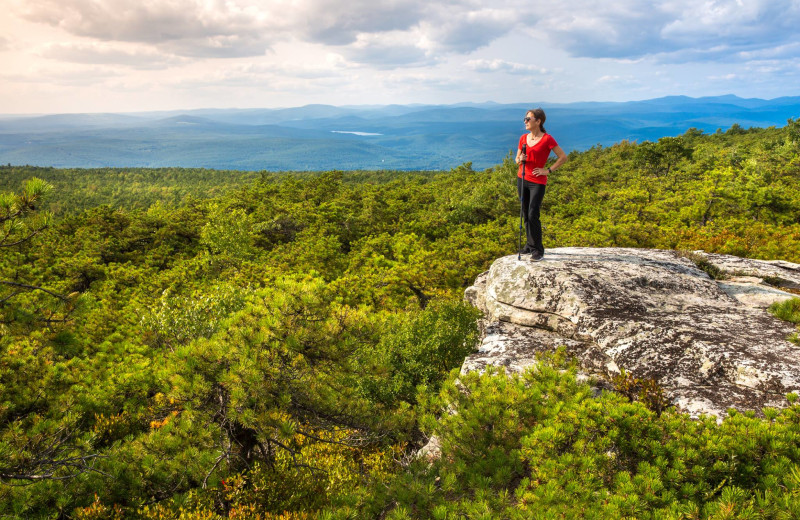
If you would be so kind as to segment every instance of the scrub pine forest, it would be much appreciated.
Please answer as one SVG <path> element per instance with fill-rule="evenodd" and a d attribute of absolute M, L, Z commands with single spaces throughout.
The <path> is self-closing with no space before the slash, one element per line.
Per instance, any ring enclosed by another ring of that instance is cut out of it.
<path fill-rule="evenodd" d="M 629 376 L 615 379 L 615 389 L 594 397 L 588 383 L 576 382 L 574 364 L 561 352 L 543 357 L 537 367 L 514 377 L 498 371 L 457 376 L 462 360 L 476 347 L 478 311 L 463 302 L 463 292 L 496 258 L 517 253 L 519 221 L 515 167 L 510 154 L 502 164 L 478 172 L 468 163 L 443 172 L 331 171 L 322 173 L 254 172 L 167 168 L 61 169 L 18 166 L 0 168 L 0 519 L 398 519 L 657 518 L 661 519 L 800 518 L 800 405 L 790 393 L 785 409 L 692 420 L 660 401 L 657 387 Z M 708 252 L 800 262 L 800 119 L 784 126 L 705 132 L 694 129 L 653 142 L 627 142 L 570 153 L 569 161 L 550 177 L 542 211 L 546 246 L 636 247 Z M 414 455 L 434 432 L 441 441 L 442 456 L 433 461 Z M 772 311 L 787 320 L 800 321 L 800 299 Z"/>

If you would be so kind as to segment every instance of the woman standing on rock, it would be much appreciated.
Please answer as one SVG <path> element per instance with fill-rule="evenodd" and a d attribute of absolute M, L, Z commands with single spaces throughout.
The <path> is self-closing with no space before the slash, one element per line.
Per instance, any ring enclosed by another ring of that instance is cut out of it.
<path fill-rule="evenodd" d="M 526 254 L 531 253 L 531 261 L 540 261 L 544 255 L 544 248 L 542 242 L 542 228 L 540 218 L 540 210 L 546 187 L 548 176 L 561 166 L 567 160 L 567 156 L 552 136 L 546 132 L 544 125 L 546 118 L 545 112 L 540 108 L 527 111 L 524 121 L 527 132 L 520 137 L 516 160 L 517 164 L 525 163 L 518 175 L 518 192 L 521 204 L 521 212 L 524 217 L 527 237 L 527 243 L 522 252 Z M 545 168 L 546 163 L 552 150 L 558 158 L 550 167 Z"/>

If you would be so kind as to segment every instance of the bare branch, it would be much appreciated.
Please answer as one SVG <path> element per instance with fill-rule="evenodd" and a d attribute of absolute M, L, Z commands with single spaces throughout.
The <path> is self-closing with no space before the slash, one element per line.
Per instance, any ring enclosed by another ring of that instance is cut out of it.
<path fill-rule="evenodd" d="M 18 241 L 10 243 L 5 243 L 9 236 L 8 234 L 0 240 L 0 247 L 8 248 L 20 245 L 30 240 L 35 236 L 45 229 L 47 228 L 45 227 L 39 229 L 31 231 L 31 233 L 23 238 L 19 239 Z"/>
<path fill-rule="evenodd" d="M 224 450 L 217 459 L 212 467 L 208 472 L 205 477 L 202 484 L 202 488 L 205 489 L 207 488 L 207 482 L 210 477 L 219 465 L 222 460 L 226 458 L 226 453 Z"/>
<path fill-rule="evenodd" d="M 32 482 L 44 480 L 67 480 L 75 477 L 80 474 L 88 471 L 98 473 L 111 478 L 111 475 L 94 467 L 94 462 L 98 459 L 107 457 L 97 454 L 92 454 L 60 459 L 49 459 L 45 460 L 41 457 L 29 464 L 29 468 L 22 467 L 10 468 L 17 471 L 11 472 L 0 471 L 0 481 L 9 480 L 23 480 Z M 69 468 L 73 471 L 69 474 L 56 476 L 57 471 L 65 468 Z M 53 447 L 52 443 L 45 452 L 49 452 Z"/>
<path fill-rule="evenodd" d="M 4 304 L 6 302 L 11 299 L 20 294 L 22 294 L 23 291 L 18 291 L 12 293 L 8 296 L 2 299 L 0 299 L 0 305 Z"/>
<path fill-rule="evenodd" d="M 15 287 L 27 289 L 32 290 L 39 290 L 44 292 L 48 294 L 65 302 L 69 302 L 68 298 L 62 295 L 53 292 L 47 289 L 41 287 L 2 280 L 0 280 L 0 284 Z"/>

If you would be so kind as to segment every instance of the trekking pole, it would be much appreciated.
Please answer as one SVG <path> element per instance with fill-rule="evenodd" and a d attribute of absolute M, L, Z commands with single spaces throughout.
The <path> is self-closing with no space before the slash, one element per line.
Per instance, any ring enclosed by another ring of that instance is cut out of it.
<path fill-rule="evenodd" d="M 521 161 L 520 165 L 522 176 L 522 188 L 518 194 L 520 206 L 520 224 L 519 228 L 518 251 L 518 261 L 521 261 L 522 238 L 523 220 L 524 210 L 522 206 L 523 199 L 524 183 L 525 166 L 526 158 L 526 151 L 527 145 L 523 144 L 521 149 L 522 153 Z"/>

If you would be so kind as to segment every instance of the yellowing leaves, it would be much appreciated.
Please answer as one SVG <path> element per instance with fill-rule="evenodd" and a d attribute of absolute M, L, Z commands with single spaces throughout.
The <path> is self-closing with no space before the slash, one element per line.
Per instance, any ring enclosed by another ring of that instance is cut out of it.
<path fill-rule="evenodd" d="M 167 416 L 160 420 L 154 420 L 150 422 L 150 429 L 157 429 L 161 428 L 167 424 L 175 417 L 180 413 L 177 411 L 172 411 Z"/>

